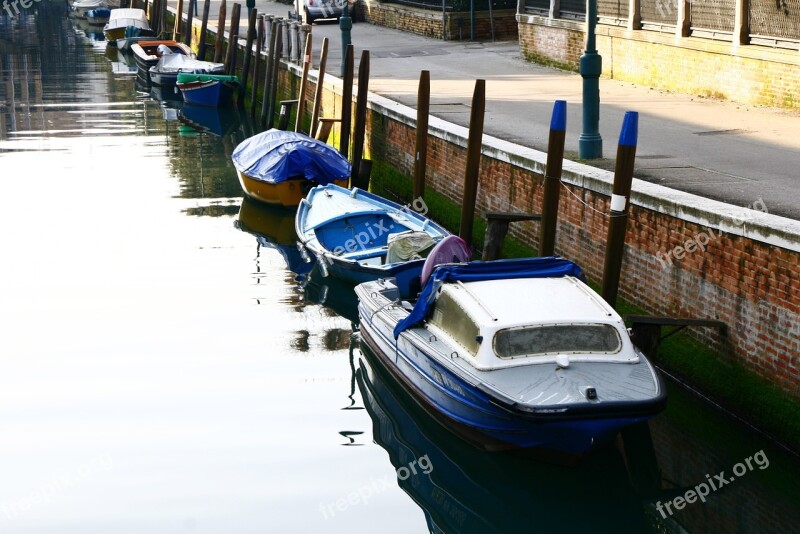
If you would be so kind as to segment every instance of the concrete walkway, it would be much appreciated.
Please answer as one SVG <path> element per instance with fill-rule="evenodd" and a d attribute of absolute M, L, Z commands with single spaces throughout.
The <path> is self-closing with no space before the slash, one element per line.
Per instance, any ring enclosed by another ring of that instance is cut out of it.
<path fill-rule="evenodd" d="M 640 112 L 636 171 L 637 178 L 744 207 L 762 199 L 770 213 L 800 220 L 800 113 L 745 105 L 688 95 L 670 93 L 615 80 L 601 79 L 601 111 L 600 124 L 605 159 L 586 163 L 613 170 L 620 127 L 626 109 Z M 363 49 L 370 50 L 370 90 L 414 108 L 420 70 L 431 71 L 431 115 L 467 127 L 475 78 L 487 79 L 485 134 L 545 151 L 553 102 L 559 98 L 568 101 L 567 158 L 576 159 L 581 125 L 582 80 L 579 75 L 531 64 L 521 59 L 517 41 L 494 42 L 441 41 L 359 22 L 354 24 L 351 34 L 356 53 L 356 67 Z M 313 25 L 315 67 L 323 36 L 329 38 L 328 73 L 338 75 L 341 58 L 341 37 L 337 21 L 319 21 Z M 285 17 L 292 5 L 260 0 L 255 4 L 259 12 Z M 215 25 L 220 3 L 212 2 L 209 25 Z M 243 4 L 242 35 L 246 30 L 246 11 Z"/>

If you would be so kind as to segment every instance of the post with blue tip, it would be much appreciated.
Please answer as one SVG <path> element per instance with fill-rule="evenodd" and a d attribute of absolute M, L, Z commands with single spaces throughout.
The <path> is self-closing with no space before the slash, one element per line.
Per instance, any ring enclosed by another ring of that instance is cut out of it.
<path fill-rule="evenodd" d="M 554 254 L 555 240 L 557 224 L 565 141 L 566 127 L 566 100 L 557 100 L 554 105 L 551 121 L 548 145 L 547 158 L 544 180 L 542 214 L 540 229 L 540 237 L 539 256 L 550 256 Z"/>
<path fill-rule="evenodd" d="M 629 208 L 638 133 L 638 112 L 628 111 L 625 115 L 619 141 L 611 200 L 606 252 L 601 295 L 613 308 L 616 304 L 624 250 L 625 237 L 629 213 Z"/>
<path fill-rule="evenodd" d="M 579 72 L 583 79 L 583 105 L 582 132 L 579 138 L 579 156 L 581 160 L 602 158 L 602 139 L 599 132 L 599 109 L 600 105 L 599 88 L 599 78 L 602 71 L 602 57 L 597 53 L 595 31 L 597 16 L 597 0 L 587 0 L 586 17 L 587 29 L 586 48 L 580 59 Z"/>

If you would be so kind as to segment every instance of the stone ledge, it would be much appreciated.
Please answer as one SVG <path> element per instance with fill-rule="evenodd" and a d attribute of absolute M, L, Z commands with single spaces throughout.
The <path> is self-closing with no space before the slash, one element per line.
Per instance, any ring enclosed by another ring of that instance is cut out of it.
<path fill-rule="evenodd" d="M 800 253 L 800 222 L 794 220 L 709 199 L 634 178 L 631 204 L 689 222 L 718 229 L 727 233 Z M 543 175 L 545 170 L 547 154 L 543 152 L 484 134 L 482 155 Z M 562 179 L 564 183 L 587 189 L 610 197 L 613 180 L 612 172 L 564 159 Z M 371 92 L 368 98 L 368 108 L 389 118 L 411 127 L 416 127 L 416 110 Z M 467 147 L 468 129 L 432 116 L 429 121 L 429 134 L 463 148 Z M 342 79 L 327 73 L 324 82 L 325 86 L 337 95 L 342 96 Z M 297 77 L 302 76 L 302 66 L 281 61 L 281 65 Z M 319 70 L 310 70 L 308 77 L 308 82 L 317 83 Z M 748 220 L 744 225 L 739 223 L 746 212 Z M 260 55 L 267 56 L 263 50 Z"/>
<path fill-rule="evenodd" d="M 718 229 L 727 233 L 800 253 L 800 222 L 790 219 L 713 200 L 634 178 L 631 204 L 685 221 Z M 545 170 L 547 154 L 543 152 L 484 134 L 482 155 L 543 175 Z M 562 179 L 564 183 L 587 189 L 610 197 L 613 180 L 612 172 L 564 159 Z M 368 99 L 368 108 L 389 118 L 413 128 L 416 124 L 416 110 L 371 92 Z M 468 129 L 435 117 L 429 117 L 429 135 L 464 148 L 467 146 Z M 342 84 L 340 79 L 327 74 L 325 84 L 338 95 L 342 95 Z M 309 80 L 316 82 L 316 73 L 309 73 Z M 299 75 L 301 68 L 291 65 L 292 70 Z M 746 216 L 748 220 L 743 225 L 739 222 Z"/>

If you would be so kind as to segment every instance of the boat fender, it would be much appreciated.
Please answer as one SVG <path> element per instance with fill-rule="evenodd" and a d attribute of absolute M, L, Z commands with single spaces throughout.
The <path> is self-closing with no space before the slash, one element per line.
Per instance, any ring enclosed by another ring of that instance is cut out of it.
<path fill-rule="evenodd" d="M 311 263 L 311 259 L 307 251 L 304 246 L 300 243 L 298 241 L 297 246 L 297 248 L 301 256 L 301 257 L 305 263 Z"/>
<path fill-rule="evenodd" d="M 556 358 L 556 363 L 558 368 L 568 368 L 570 365 L 570 361 L 568 356 L 564 355 L 558 355 Z"/>
<path fill-rule="evenodd" d="M 321 255 L 317 255 L 317 264 L 321 273 L 324 278 L 327 278 L 329 275 L 329 271 L 327 267 L 326 259 L 320 254 Z"/>

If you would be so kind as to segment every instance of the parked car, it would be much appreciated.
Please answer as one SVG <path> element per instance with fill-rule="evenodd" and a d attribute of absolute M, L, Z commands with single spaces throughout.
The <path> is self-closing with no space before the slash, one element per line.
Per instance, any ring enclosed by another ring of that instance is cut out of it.
<path fill-rule="evenodd" d="M 303 0 L 303 11 L 302 16 L 304 24 L 312 24 L 315 20 L 324 19 L 338 19 L 342 16 L 346 0 Z"/>

